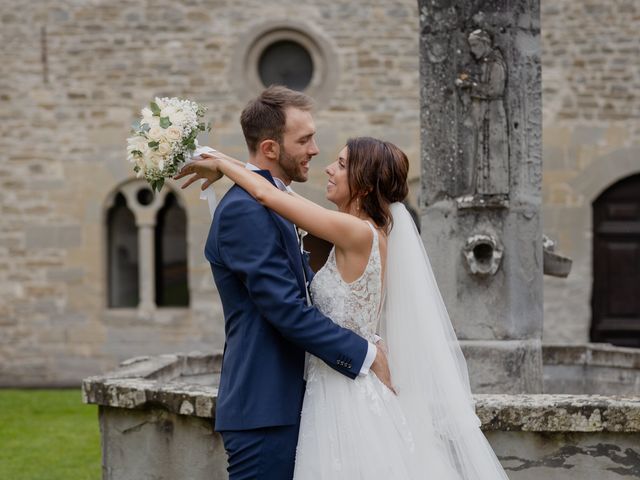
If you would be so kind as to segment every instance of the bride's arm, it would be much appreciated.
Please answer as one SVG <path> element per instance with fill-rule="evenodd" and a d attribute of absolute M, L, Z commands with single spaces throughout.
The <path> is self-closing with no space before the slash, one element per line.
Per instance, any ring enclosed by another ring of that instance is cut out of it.
<path fill-rule="evenodd" d="M 205 179 L 200 189 L 204 190 L 223 177 L 223 175 L 220 171 L 211 169 L 205 169 L 203 168 L 191 173 L 195 174 L 185 182 L 181 188 L 186 188 L 199 179 Z M 245 164 L 238 160 L 215 150 L 212 150 L 217 157 L 224 158 L 237 165 L 244 168 Z M 200 160 L 194 160 L 194 163 L 202 162 L 209 158 L 213 158 L 211 154 L 204 152 L 200 154 Z M 172 178 L 178 179 L 188 175 L 183 167 L 179 173 Z"/>
<path fill-rule="evenodd" d="M 221 172 L 243 188 L 261 203 L 310 233 L 331 243 L 344 250 L 358 250 L 369 251 L 372 234 L 370 228 L 361 220 L 351 215 L 330 210 L 298 195 L 291 195 L 278 189 L 262 176 L 245 168 L 228 157 L 216 154 L 216 156 L 204 155 L 206 160 L 194 162 L 186 166 L 175 179 L 194 173 L 196 178 L 209 178 L 216 172 Z M 189 181 L 183 185 L 183 189 L 193 182 Z"/>

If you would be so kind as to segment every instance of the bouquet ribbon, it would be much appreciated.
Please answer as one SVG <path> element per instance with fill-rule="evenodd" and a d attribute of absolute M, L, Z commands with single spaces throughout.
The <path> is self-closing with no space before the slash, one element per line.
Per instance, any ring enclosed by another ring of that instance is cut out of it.
<path fill-rule="evenodd" d="M 211 218 L 213 218 L 214 213 L 217 206 L 217 198 L 214 190 L 212 185 L 205 190 L 201 190 L 200 195 L 200 199 L 208 202 Z M 186 161 L 184 165 L 191 163 L 196 160 L 200 159 L 203 153 L 208 154 L 212 154 L 216 153 L 216 150 L 210 147 L 206 146 L 200 146 L 194 151 L 191 159 Z M 201 186 L 207 180 L 201 179 Z"/>

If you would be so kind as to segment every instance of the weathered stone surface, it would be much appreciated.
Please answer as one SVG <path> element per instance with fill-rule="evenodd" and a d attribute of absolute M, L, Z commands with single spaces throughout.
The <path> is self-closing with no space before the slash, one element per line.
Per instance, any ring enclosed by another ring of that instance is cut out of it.
<path fill-rule="evenodd" d="M 543 345 L 544 378 L 544 389 L 545 393 L 597 394 L 604 393 L 611 395 L 640 395 L 640 350 L 631 348 L 616 347 L 606 344 L 589 344 L 585 345 Z"/>
<path fill-rule="evenodd" d="M 640 433 L 640 397 L 613 397 L 598 395 L 509 395 L 475 394 L 477 415 L 481 418 L 483 430 L 554 432 L 627 432 Z"/>
<path fill-rule="evenodd" d="M 541 479 L 560 480 L 615 480 L 640 478 L 640 453 L 638 435 L 634 433 L 611 433 L 607 432 L 587 433 L 553 433 L 490 431 L 485 434 L 505 469 L 510 480 L 537 480 Z"/>
<path fill-rule="evenodd" d="M 221 354 L 212 355 L 193 353 L 134 358 L 122 363 L 120 368 L 104 375 L 86 378 L 82 383 L 83 400 L 87 403 L 117 408 L 137 409 L 155 406 L 176 414 L 184 414 L 207 418 L 215 417 L 216 388 L 221 365 Z M 584 432 L 597 431 L 626 432 L 640 432 L 640 397 L 608 397 L 600 395 L 536 395 L 476 394 L 476 410 L 485 430 L 503 430 Z"/>
<path fill-rule="evenodd" d="M 540 212 L 542 172 L 541 84 L 539 2 L 526 0 L 477 2 L 458 0 L 432 2 L 419 0 L 420 12 L 422 175 L 423 238 L 433 263 L 435 274 L 457 333 L 461 339 L 477 342 L 468 360 L 474 390 L 542 392 L 541 362 L 543 249 Z M 503 346 L 516 348 L 505 363 L 493 355 L 494 347 L 488 344 L 484 347 L 482 341 L 514 341 Z M 514 371 L 523 371 L 523 380 L 514 383 Z M 530 342 L 523 356 L 519 342 Z M 478 243 L 478 237 L 492 240 Z"/>
<path fill-rule="evenodd" d="M 156 407 L 142 410 L 134 410 L 100 406 L 99 417 L 102 439 L 103 467 L 103 480 L 138 480 L 142 478 L 153 478 L 159 480 L 215 480 L 228 478 L 226 470 L 227 462 L 225 452 L 220 435 L 213 431 L 211 419 L 173 413 Z"/>
<path fill-rule="evenodd" d="M 499 393 L 516 394 L 542 390 L 542 355 L 539 341 L 523 340 L 481 341 L 462 340 L 461 345 L 467 364 L 474 393 Z"/>
<path fill-rule="evenodd" d="M 134 358 L 110 374 L 84 380 L 83 391 L 85 402 L 99 405 L 103 455 L 103 476 L 109 480 L 136 480 L 144 476 L 161 480 L 187 480 L 226 479 L 226 457 L 220 436 L 213 431 L 217 391 L 215 374 L 219 371 L 219 355 L 179 355 Z M 526 480 L 544 478 L 563 480 L 612 480 L 623 476 L 640 479 L 640 397 L 608 397 L 593 395 L 511 395 L 475 394 L 476 412 L 482 423 L 482 428 L 511 480 Z"/>
<path fill-rule="evenodd" d="M 187 354 L 162 355 L 153 357 L 136 357 L 122 363 L 119 369 L 100 376 L 89 377 L 82 382 L 83 401 L 87 403 L 128 409 L 155 406 L 177 414 L 193 415 L 206 418 L 214 418 L 215 402 L 222 355 L 209 355 L 193 353 Z"/>

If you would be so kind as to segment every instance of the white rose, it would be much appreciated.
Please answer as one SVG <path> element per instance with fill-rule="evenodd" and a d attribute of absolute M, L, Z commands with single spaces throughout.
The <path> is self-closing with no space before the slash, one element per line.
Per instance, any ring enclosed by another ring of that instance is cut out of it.
<path fill-rule="evenodd" d="M 169 142 L 165 141 L 164 141 L 159 144 L 157 152 L 161 155 L 164 156 L 168 155 L 171 151 L 171 146 Z"/>
<path fill-rule="evenodd" d="M 180 139 L 182 135 L 181 129 L 177 127 L 172 125 L 166 129 L 164 133 L 168 141 L 175 142 L 179 140 L 181 140 Z"/>
<path fill-rule="evenodd" d="M 145 164 L 147 169 L 157 169 L 159 164 L 163 161 L 163 157 L 156 153 L 158 152 L 153 152 L 145 157 Z"/>
<path fill-rule="evenodd" d="M 151 127 L 148 133 L 150 140 L 155 141 L 161 141 L 164 137 L 164 129 L 158 126 L 154 126 L 152 127 Z"/>

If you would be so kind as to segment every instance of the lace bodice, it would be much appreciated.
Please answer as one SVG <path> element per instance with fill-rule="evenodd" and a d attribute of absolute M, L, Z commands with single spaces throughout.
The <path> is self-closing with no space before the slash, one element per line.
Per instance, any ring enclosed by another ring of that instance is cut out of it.
<path fill-rule="evenodd" d="M 372 225 L 367 222 L 373 233 L 373 240 L 372 247 L 368 262 L 361 276 L 354 281 L 348 283 L 343 280 L 338 270 L 335 255 L 335 246 L 331 251 L 325 264 L 314 277 L 310 288 L 314 304 L 321 312 L 330 318 L 336 323 L 357 333 L 368 341 L 373 341 L 377 328 L 382 297 L 382 270 L 380 254 L 378 233 Z"/>

